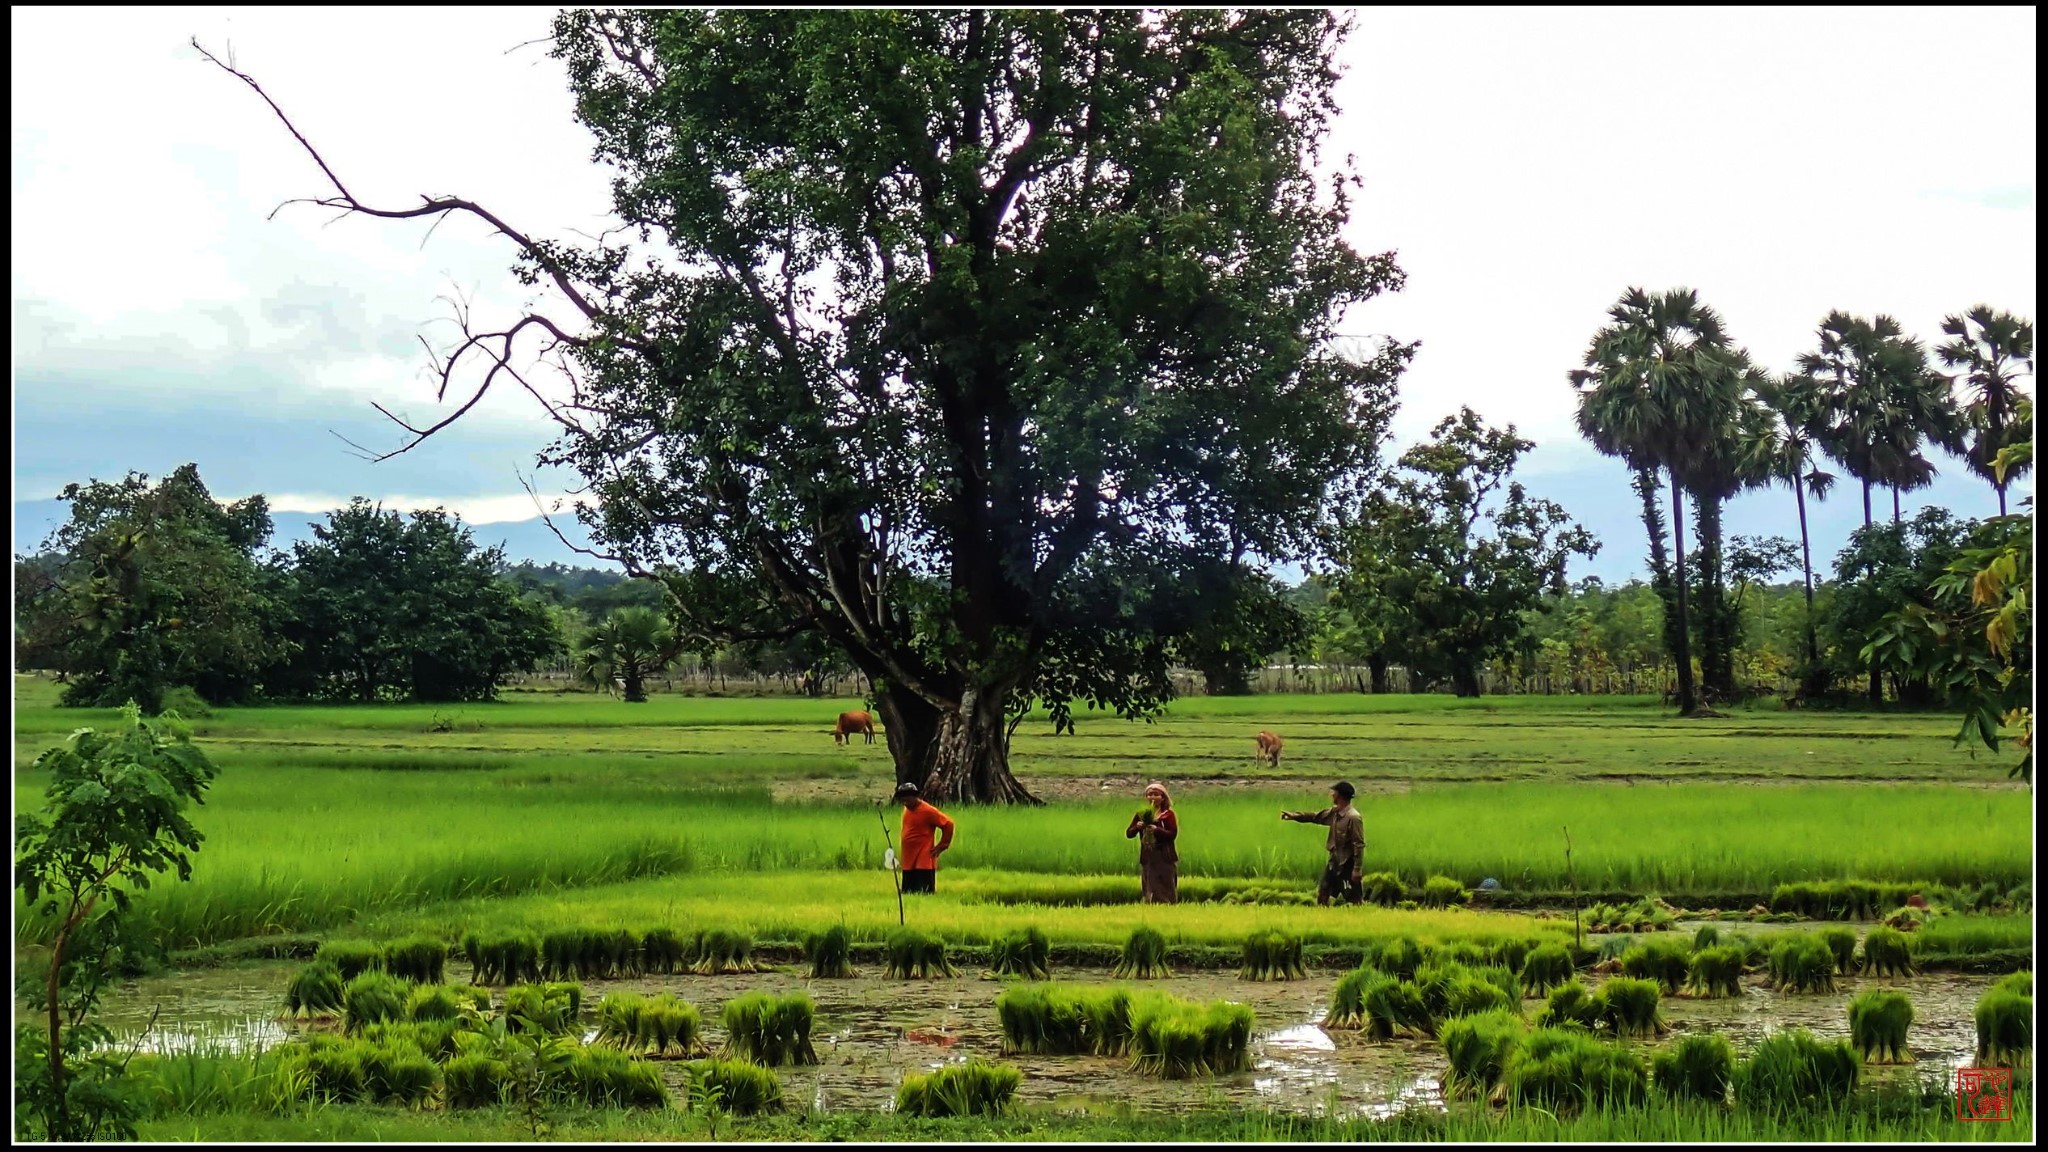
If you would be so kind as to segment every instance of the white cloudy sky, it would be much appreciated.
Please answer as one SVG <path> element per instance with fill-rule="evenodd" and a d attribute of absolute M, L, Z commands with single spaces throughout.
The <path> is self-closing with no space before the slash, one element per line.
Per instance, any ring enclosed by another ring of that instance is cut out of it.
<path fill-rule="evenodd" d="M 606 182 L 572 116 L 561 69 L 543 50 L 551 10 L 13 9 L 15 501 L 48 498 L 67 482 L 195 462 L 218 496 L 265 492 L 281 511 L 322 512 L 359 493 L 399 506 L 446 505 L 476 522 L 519 520 L 535 513 L 518 480 L 551 436 L 529 399 L 509 391 L 415 452 L 378 465 L 355 459 L 335 433 L 382 447 L 395 442 L 372 398 L 424 419 L 436 410 L 417 337 L 446 338 L 444 294 L 468 293 L 485 315 L 506 313 L 529 298 L 506 273 L 511 252 L 476 222 L 453 219 L 424 244 L 426 224 L 329 218 L 308 207 L 265 218 L 282 199 L 325 192 L 319 174 L 254 94 L 196 56 L 193 35 L 257 77 L 365 200 L 396 205 L 424 192 L 472 195 L 529 232 L 566 238 L 605 226 Z M 1538 440 L 1526 477 L 1608 541 L 1591 571 L 1613 578 L 1640 571 L 1643 547 L 1624 473 L 1575 439 L 1565 375 L 1624 287 L 1696 287 L 1765 365 L 1788 369 L 1828 309 L 1888 313 L 1931 342 L 1943 315 L 1982 301 L 2032 317 L 2035 304 L 2035 15 L 2033 9 L 1461 10 L 1361 10 L 1345 52 L 1334 153 L 1352 152 L 1367 183 L 1349 235 L 1361 250 L 1399 249 L 1406 291 L 1358 310 L 1346 329 L 1422 340 L 1395 429 L 1404 444 L 1462 404 Z M 1988 488 L 1945 459 L 1937 487 L 1916 496 L 1977 516 L 1994 509 Z M 1734 533 L 1793 532 L 1784 495 L 1753 494 L 1730 508 Z M 1851 492 L 1819 516 L 1816 555 L 1829 556 L 1861 514 Z M 540 476 L 543 492 L 564 492 L 574 478 Z"/>

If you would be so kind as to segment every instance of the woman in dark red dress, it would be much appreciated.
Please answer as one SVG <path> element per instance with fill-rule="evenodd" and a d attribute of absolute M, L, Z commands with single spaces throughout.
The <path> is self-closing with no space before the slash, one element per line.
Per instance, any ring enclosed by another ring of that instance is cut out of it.
<path fill-rule="evenodd" d="M 1165 787 L 1156 782 L 1146 786 L 1145 795 L 1150 807 L 1135 814 L 1127 828 L 1126 837 L 1140 839 L 1140 864 L 1142 899 L 1145 903 L 1177 904 L 1177 819 L 1172 809 L 1170 797 Z"/>

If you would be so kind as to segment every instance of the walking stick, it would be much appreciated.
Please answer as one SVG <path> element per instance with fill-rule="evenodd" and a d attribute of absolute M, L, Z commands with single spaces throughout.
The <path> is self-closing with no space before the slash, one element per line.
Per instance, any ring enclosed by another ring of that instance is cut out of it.
<path fill-rule="evenodd" d="M 900 859 L 898 859 L 899 868 L 891 870 L 895 881 L 896 896 L 899 909 L 899 926 L 904 926 L 904 910 L 901 883 Z M 894 857 L 893 840 L 890 836 L 886 820 L 878 806 L 877 814 L 883 830 L 889 855 Z"/>

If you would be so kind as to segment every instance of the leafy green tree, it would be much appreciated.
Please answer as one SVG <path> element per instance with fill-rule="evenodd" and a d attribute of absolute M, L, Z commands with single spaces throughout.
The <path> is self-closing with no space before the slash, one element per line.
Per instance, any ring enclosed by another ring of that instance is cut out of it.
<path fill-rule="evenodd" d="M 2030 422 L 2018 418 L 2017 406 L 2023 398 L 2019 378 L 2032 375 L 2033 330 L 2030 322 L 1980 303 L 1963 314 L 1944 317 L 1942 332 L 1951 338 L 1935 348 L 1942 365 L 1963 370 L 1958 377 L 1968 398 L 1961 423 L 1966 438 L 1955 446 L 1975 471 L 1992 484 L 1999 500 L 1999 515 L 2007 515 L 2007 488 L 2011 480 L 2029 470 L 2027 464 L 2000 470 L 1995 466 L 2000 453 L 2031 438 Z"/>
<path fill-rule="evenodd" d="M 1827 690 L 1824 665 L 1820 658 L 1814 609 L 1814 587 L 1806 497 L 1823 501 L 1835 482 L 1834 476 L 1820 467 L 1823 452 L 1818 433 L 1825 426 L 1826 400 L 1817 381 L 1808 375 L 1761 381 L 1759 409 L 1743 428 L 1740 449 L 1748 458 L 1747 467 L 1792 490 L 1798 512 L 1800 561 L 1805 591 L 1805 660 L 1802 682 L 1807 695 L 1819 696 Z"/>
<path fill-rule="evenodd" d="M 1237 564 L 1223 571 L 1204 573 L 1214 589 L 1199 598 L 1203 615 L 1193 627 L 1174 640 L 1172 651 L 1177 661 L 1202 673 L 1208 695 L 1244 695 L 1252 693 L 1251 674 L 1265 665 L 1266 658 L 1300 644 L 1308 637 L 1309 621 L 1288 599 L 1285 588 L 1271 576 Z"/>
<path fill-rule="evenodd" d="M 1929 506 L 1908 522 L 1875 525 L 1855 531 L 1836 561 L 1836 583 L 1827 625 L 1843 658 L 1868 660 L 1871 704 L 1883 703 L 1883 675 L 1891 672 L 1900 701 L 1915 704 L 1934 703 L 1932 682 L 1914 661 L 1896 649 L 1871 646 L 1893 614 L 1912 604 L 1924 609 L 1935 607 L 1931 591 L 1950 563 L 1959 558 L 1975 527 L 1975 521 L 1960 520 L 1943 508 Z"/>
<path fill-rule="evenodd" d="M 90 1020 L 107 974 L 106 951 L 135 891 L 147 889 L 156 875 L 175 869 L 179 880 L 190 879 L 190 857 L 204 838 L 183 812 L 188 803 L 199 803 L 218 770 L 175 721 L 148 722 L 129 701 L 119 731 L 81 729 L 37 758 L 36 768 L 51 775 L 41 810 L 17 816 L 15 878 L 29 916 L 47 920 L 51 954 L 39 985 L 30 981 L 31 1007 L 46 1012 L 46 1024 L 17 1023 L 17 1125 L 27 1122 L 30 1137 L 53 1140 L 133 1139 L 140 1102 L 120 1084 L 126 1063 L 103 1049 L 111 1034 Z"/>
<path fill-rule="evenodd" d="M 1411 671 L 1426 680 L 1449 680 L 1460 697 L 1480 694 L 1479 673 L 1487 661 L 1510 651 L 1523 634 L 1522 614 L 1565 587 L 1565 569 L 1571 555 L 1594 556 L 1599 545 L 1555 503 L 1530 498 L 1520 483 L 1511 479 L 1515 462 L 1535 445 L 1513 432 L 1486 427 L 1468 407 L 1438 423 L 1428 440 L 1401 455 L 1400 470 L 1385 488 L 1367 495 L 1349 538 L 1339 596 L 1403 605 L 1405 621 L 1398 647 Z"/>
<path fill-rule="evenodd" d="M 292 635 L 323 694 L 360 700 L 403 699 L 438 702 L 490 699 L 504 676 L 530 670 L 558 649 L 561 641 L 544 604 L 520 596 L 512 585 L 494 575 L 502 563 L 501 549 L 478 549 L 469 530 L 440 509 L 412 513 L 408 519 L 358 498 L 314 528 L 315 540 L 294 545 L 294 617 Z"/>
<path fill-rule="evenodd" d="M 616 682 L 623 682 L 623 698 L 629 703 L 646 701 L 645 679 L 671 665 L 679 652 L 674 633 L 660 614 L 646 608 L 630 607 L 613 610 L 601 623 L 587 633 L 576 657 L 577 672 L 589 683 L 607 690 Z"/>
<path fill-rule="evenodd" d="M 337 180 L 327 205 L 384 216 L 479 215 L 519 246 L 526 283 L 547 282 L 569 302 L 576 331 L 538 315 L 461 344 L 453 356 L 544 338 L 576 361 L 577 398 L 547 459 L 576 467 L 593 486 L 592 538 L 637 570 L 668 574 L 690 631 L 734 639 L 817 631 L 871 679 L 898 771 L 938 800 L 1030 801 L 1009 769 L 1007 731 L 1019 696 L 1141 713 L 1160 701 L 1157 632 L 1191 618 L 1192 571 L 1244 555 L 1282 561 L 1306 553 L 1328 492 L 1351 493 L 1369 476 L 1407 346 L 1359 362 L 1337 354 L 1330 337 L 1349 307 L 1402 284 L 1392 253 L 1364 257 L 1342 240 L 1354 178 L 1324 179 L 1320 149 L 1333 114 L 1340 15 L 1324 10 L 755 10 L 564 12 L 551 51 L 566 64 L 579 116 L 614 174 L 614 213 L 659 259 L 620 239 L 580 247 L 532 240 L 471 201 L 446 198 L 395 211 L 364 206 Z"/>

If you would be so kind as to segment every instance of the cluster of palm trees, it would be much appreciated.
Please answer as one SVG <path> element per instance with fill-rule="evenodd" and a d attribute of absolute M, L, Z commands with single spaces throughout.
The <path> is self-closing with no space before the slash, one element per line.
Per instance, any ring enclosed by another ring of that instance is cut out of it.
<path fill-rule="evenodd" d="M 1816 350 L 1800 355 L 1796 371 L 1778 376 L 1759 366 L 1730 339 L 1720 316 L 1687 288 L 1655 294 L 1631 287 L 1609 311 L 1610 323 L 1596 331 L 1573 381 L 1580 431 L 1602 453 L 1620 458 L 1633 470 L 1651 550 L 1652 583 L 1666 604 L 1665 631 L 1677 670 L 1680 712 L 1695 714 L 1706 700 L 1733 696 L 1736 615 L 1725 594 L 1721 568 L 1721 505 L 1742 490 L 1781 484 L 1792 490 L 1798 510 L 1807 606 L 1808 680 L 1819 673 L 1806 499 L 1823 499 L 1836 479 L 1821 466 L 1830 460 L 1862 485 L 1865 527 L 1873 524 L 1872 490 L 1891 489 L 1894 521 L 1900 519 L 1899 494 L 1929 485 L 1936 470 L 1925 454 L 1930 444 L 1954 452 L 1994 486 L 2004 516 L 2007 488 L 2018 473 L 1993 466 L 1999 451 L 2032 435 L 2017 413 L 2021 378 L 2032 374 L 2032 323 L 1982 305 L 1943 320 L 1945 340 L 1933 351 L 1948 375 L 1931 365 L 1927 349 L 1888 315 L 1867 319 L 1834 311 L 1819 325 Z M 1698 549 L 1690 566 L 1686 557 L 1685 500 L 1694 502 Z M 1666 554 L 1659 492 L 1669 483 L 1673 554 Z M 1697 622 L 1704 698 L 1692 670 L 1692 627 Z"/>

